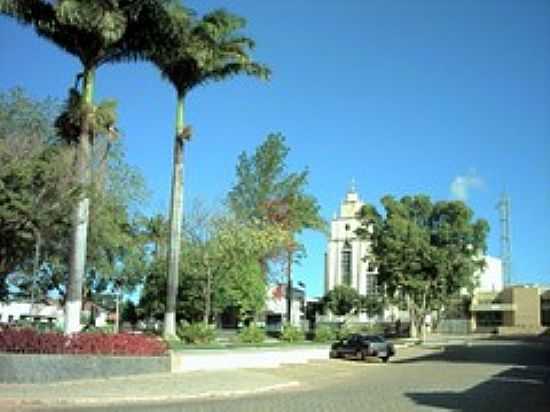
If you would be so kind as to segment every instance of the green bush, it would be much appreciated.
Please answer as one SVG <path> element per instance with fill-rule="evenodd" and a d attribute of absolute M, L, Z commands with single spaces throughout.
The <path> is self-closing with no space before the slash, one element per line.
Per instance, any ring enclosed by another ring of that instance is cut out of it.
<path fill-rule="evenodd" d="M 360 328 L 358 326 L 346 323 L 345 323 L 343 324 L 342 324 L 337 332 L 337 339 L 341 340 L 346 338 L 351 335 L 355 333 L 359 333 L 360 332 Z"/>
<path fill-rule="evenodd" d="M 83 332 L 88 333 L 97 333 L 110 334 L 114 334 L 114 325 L 107 325 L 105 326 L 99 327 L 93 326 L 89 326 L 84 329 Z"/>
<path fill-rule="evenodd" d="M 244 343 L 262 343 L 265 339 L 266 336 L 264 330 L 254 325 L 250 325 L 249 327 L 242 329 L 238 336 L 239 342 Z"/>
<path fill-rule="evenodd" d="M 213 342 L 215 338 L 215 329 L 203 323 L 194 323 L 192 324 L 180 325 L 177 329 L 176 334 L 177 332 L 178 337 L 187 343 L 192 344 L 207 344 Z"/>
<path fill-rule="evenodd" d="M 383 335 L 384 333 L 384 325 L 382 324 L 376 323 L 374 324 L 370 324 L 362 326 L 361 325 L 360 331 L 366 333 L 374 335 Z"/>
<path fill-rule="evenodd" d="M 317 342 L 323 343 L 328 342 L 335 340 L 336 335 L 331 327 L 326 325 L 322 325 L 318 327 L 317 327 L 315 331 L 314 341 Z"/>
<path fill-rule="evenodd" d="M 288 324 L 284 324 L 281 336 L 281 340 L 285 341 L 286 342 L 299 342 L 304 341 L 305 337 L 304 332 L 299 328 Z"/>

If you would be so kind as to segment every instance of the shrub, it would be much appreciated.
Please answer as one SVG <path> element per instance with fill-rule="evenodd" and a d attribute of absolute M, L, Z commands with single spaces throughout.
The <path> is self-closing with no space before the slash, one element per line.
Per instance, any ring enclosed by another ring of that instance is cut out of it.
<path fill-rule="evenodd" d="M 296 327 L 289 324 L 284 324 L 281 336 L 281 340 L 288 342 L 299 342 L 303 341 L 305 337 L 304 333 L 301 329 Z"/>
<path fill-rule="evenodd" d="M 84 331 L 86 333 L 94 333 L 113 334 L 114 332 L 114 326 L 112 325 L 101 326 L 103 327 L 90 326 L 86 327 Z"/>
<path fill-rule="evenodd" d="M 332 328 L 329 326 L 325 325 L 321 325 L 316 328 L 315 332 L 314 341 L 323 343 L 328 342 L 335 340 L 336 335 Z"/>
<path fill-rule="evenodd" d="M 385 329 L 383 324 L 377 323 L 373 323 L 375 324 L 370 324 L 362 326 L 360 329 L 361 332 L 363 332 L 374 335 L 384 335 Z"/>
<path fill-rule="evenodd" d="M 349 335 L 360 332 L 360 328 L 358 326 L 347 323 L 343 323 L 345 324 L 342 324 L 337 332 L 337 339 L 344 339 L 348 337 Z"/>
<path fill-rule="evenodd" d="M 132 356 L 159 356 L 164 354 L 167 348 L 165 343 L 157 338 L 145 335 L 136 335 L 124 334 L 110 335 L 99 333 L 83 333 L 70 336 L 65 336 L 60 333 L 54 332 L 41 333 L 32 329 L 18 329 L 13 328 L 0 331 L 0 351 L 5 352 L 36 354 L 90 354 Z"/>
<path fill-rule="evenodd" d="M 238 336 L 238 340 L 243 343 L 262 343 L 265 339 L 266 336 L 264 331 L 253 324 L 243 329 L 242 329 Z"/>
<path fill-rule="evenodd" d="M 187 343 L 194 344 L 205 344 L 210 343 L 214 340 L 215 336 L 215 332 L 213 328 L 203 323 L 192 323 L 194 324 L 181 325 L 178 327 L 177 332 L 178 337 L 183 340 Z"/>

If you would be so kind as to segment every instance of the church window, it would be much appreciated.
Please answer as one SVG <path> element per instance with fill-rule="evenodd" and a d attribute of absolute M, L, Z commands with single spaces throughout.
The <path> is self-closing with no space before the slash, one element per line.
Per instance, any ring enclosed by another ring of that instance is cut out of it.
<path fill-rule="evenodd" d="M 367 293 L 368 295 L 377 294 L 378 292 L 378 288 L 377 275 L 373 274 L 367 274 L 366 278 L 367 288 Z"/>
<path fill-rule="evenodd" d="M 352 254 L 351 247 L 347 241 L 342 251 L 341 256 L 341 262 L 342 280 L 344 285 L 351 286 L 352 264 Z"/>
<path fill-rule="evenodd" d="M 367 271 L 370 272 L 375 272 L 376 270 L 375 266 L 373 261 L 368 261 L 367 267 L 368 265 Z"/>

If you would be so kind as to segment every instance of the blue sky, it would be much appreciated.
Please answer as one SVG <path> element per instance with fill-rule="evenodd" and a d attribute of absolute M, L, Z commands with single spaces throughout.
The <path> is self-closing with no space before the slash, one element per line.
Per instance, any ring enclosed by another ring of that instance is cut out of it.
<path fill-rule="evenodd" d="M 290 147 L 289 166 L 290 170 L 310 169 L 310 191 L 317 197 L 328 220 L 337 209 L 353 177 L 362 199 L 375 204 L 384 195 L 426 193 L 436 200 L 453 198 L 453 191 L 464 196 L 477 215 L 490 221 L 489 254 L 499 254 L 497 201 L 504 188 L 512 199 L 512 245 L 514 281 L 550 283 L 550 15 L 550 2 L 543 0 L 479 0 L 369 1 L 286 0 L 274 2 L 194 0 L 185 3 L 201 12 L 222 6 L 248 19 L 246 33 L 257 41 L 255 57 L 271 66 L 274 78 L 268 84 L 244 77 L 194 90 L 187 100 L 186 120 L 194 127 L 194 136 L 186 151 L 186 203 L 197 197 L 213 205 L 220 203 L 232 185 L 237 155 L 244 150 L 252 152 L 270 132 L 283 132 Z M 174 92 L 149 64 L 106 66 L 97 73 L 97 99 L 113 97 L 119 100 L 119 117 L 129 161 L 143 171 L 153 197 L 142 211 L 167 210 L 174 114 Z M 0 91 L 21 85 L 35 98 L 51 96 L 63 99 L 79 68 L 78 62 L 34 34 L 33 30 L 0 17 Z M 323 257 L 326 240 L 321 234 L 307 233 L 302 237 L 309 255 L 296 270 L 295 278 L 306 283 L 309 296 L 323 293 Z"/>

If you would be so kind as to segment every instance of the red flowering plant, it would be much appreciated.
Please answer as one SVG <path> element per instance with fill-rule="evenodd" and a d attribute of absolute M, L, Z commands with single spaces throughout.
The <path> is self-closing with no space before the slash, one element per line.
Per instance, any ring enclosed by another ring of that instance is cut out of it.
<path fill-rule="evenodd" d="M 84 333 L 67 336 L 54 332 L 41 333 L 32 329 L 11 329 L 0 330 L 0 352 L 39 354 L 86 354 L 132 356 L 160 356 L 166 353 L 167 345 L 161 340 L 153 336 L 123 334 Z"/>

